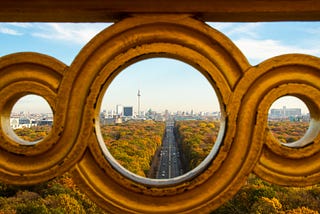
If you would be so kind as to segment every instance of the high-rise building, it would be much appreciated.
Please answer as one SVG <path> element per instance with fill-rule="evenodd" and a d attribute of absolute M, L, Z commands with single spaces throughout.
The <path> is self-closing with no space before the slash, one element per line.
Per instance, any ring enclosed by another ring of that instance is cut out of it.
<path fill-rule="evenodd" d="M 125 106 L 127 107 L 123 107 L 123 116 L 128 117 L 133 117 L 133 107 L 131 106 Z"/>
<path fill-rule="evenodd" d="M 116 108 L 116 113 L 118 116 L 122 116 L 123 115 L 124 107 L 121 105 L 117 105 Z"/>

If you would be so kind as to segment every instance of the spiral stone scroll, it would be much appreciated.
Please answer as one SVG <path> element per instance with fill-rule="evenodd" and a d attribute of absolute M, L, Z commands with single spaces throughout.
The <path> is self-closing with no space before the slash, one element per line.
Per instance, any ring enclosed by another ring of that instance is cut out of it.
<path fill-rule="evenodd" d="M 0 106 L 1 120 L 0 127 L 0 180 L 7 183 L 29 185 L 46 181 L 71 170 L 74 180 L 89 197 L 103 208 L 112 213 L 204 213 L 217 208 L 229 199 L 241 188 L 249 173 L 253 172 L 262 178 L 275 184 L 301 186 L 316 184 L 320 181 L 320 147 L 319 143 L 320 115 L 320 61 L 317 57 L 295 54 L 279 56 L 268 60 L 256 66 L 250 66 L 246 59 L 236 46 L 225 36 L 204 23 L 186 15 L 141 15 L 127 18 L 106 29 L 93 38 L 80 52 L 69 67 L 51 57 L 35 53 L 18 53 L 0 57 Z M 177 59 L 193 66 L 205 76 L 214 88 L 221 104 L 222 122 L 222 131 L 217 143 L 216 152 L 198 172 L 193 175 L 165 183 L 138 179 L 122 172 L 112 160 L 106 156 L 101 145 L 101 137 L 99 127 L 99 111 L 104 93 L 116 75 L 128 66 L 140 60 L 153 57 L 167 57 Z M 52 133 L 44 140 L 32 146 L 22 145 L 9 128 L 9 118 L 12 107 L 19 98 L 28 94 L 36 94 L 47 100 L 54 113 L 54 123 Z M 304 101 L 310 110 L 311 120 L 310 127 L 304 138 L 292 146 L 279 144 L 268 129 L 267 122 L 268 109 L 275 100 L 286 95 L 293 95 Z"/>

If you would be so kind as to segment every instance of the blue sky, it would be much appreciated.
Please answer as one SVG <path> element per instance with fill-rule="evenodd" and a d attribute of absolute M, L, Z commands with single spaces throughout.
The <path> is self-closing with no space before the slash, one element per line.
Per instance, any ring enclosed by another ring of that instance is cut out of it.
<path fill-rule="evenodd" d="M 151 59 L 134 64 L 123 71 L 113 82 L 107 91 L 106 102 L 101 108 L 106 109 L 114 109 L 116 104 L 131 105 L 136 107 L 137 101 L 137 90 L 140 89 L 142 94 L 141 98 L 142 110 L 152 109 L 157 110 L 163 109 L 189 111 L 193 109 L 197 111 L 214 111 L 219 110 L 211 87 L 201 74 L 185 63 L 168 60 Z M 302 53 L 320 57 L 320 22 L 274 22 L 272 23 L 208 23 L 213 27 L 225 34 L 235 43 L 248 59 L 253 66 L 273 56 L 289 53 Z M 38 52 L 52 56 L 69 65 L 84 45 L 101 30 L 110 25 L 110 23 L 83 23 L 79 24 L 61 23 L 0 23 L 0 57 L 11 53 L 27 51 Z M 40 105 L 34 106 L 20 102 L 22 106 L 30 111 L 46 111 Z M 287 105 L 292 101 L 286 101 Z M 17 107 L 19 111 L 22 107 Z M 296 101 L 292 102 L 298 105 Z"/>

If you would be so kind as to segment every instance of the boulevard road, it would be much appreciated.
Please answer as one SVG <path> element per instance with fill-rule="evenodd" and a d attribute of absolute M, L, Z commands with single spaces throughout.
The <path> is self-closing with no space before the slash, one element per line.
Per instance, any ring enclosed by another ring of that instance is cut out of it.
<path fill-rule="evenodd" d="M 181 165 L 180 154 L 174 134 L 173 130 L 174 128 L 174 121 L 170 120 L 166 122 L 166 131 L 165 136 L 163 140 L 162 147 L 160 153 L 160 159 L 158 168 L 157 177 L 159 179 L 166 179 L 176 177 L 184 173 L 183 172 Z"/>

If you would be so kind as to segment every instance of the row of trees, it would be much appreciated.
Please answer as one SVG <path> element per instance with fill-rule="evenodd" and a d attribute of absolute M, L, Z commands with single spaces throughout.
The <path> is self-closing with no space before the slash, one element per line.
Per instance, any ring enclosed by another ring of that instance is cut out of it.
<path fill-rule="evenodd" d="M 145 177 L 148 175 L 154 154 L 155 154 L 157 149 L 161 146 L 162 142 L 163 135 L 165 130 L 165 122 L 156 122 L 151 120 L 149 121 L 137 121 L 133 122 L 129 121 L 122 124 L 108 125 L 101 127 L 101 132 L 104 140 L 108 149 L 114 158 L 124 167 L 128 170 L 138 175 Z"/>
<path fill-rule="evenodd" d="M 210 152 L 216 140 L 218 134 L 219 128 L 219 122 L 196 120 L 198 121 L 188 120 L 183 121 L 177 121 L 175 124 L 175 132 L 179 147 L 180 147 L 182 155 L 182 159 L 183 164 L 187 171 L 191 170 L 199 165 L 206 157 Z"/>

